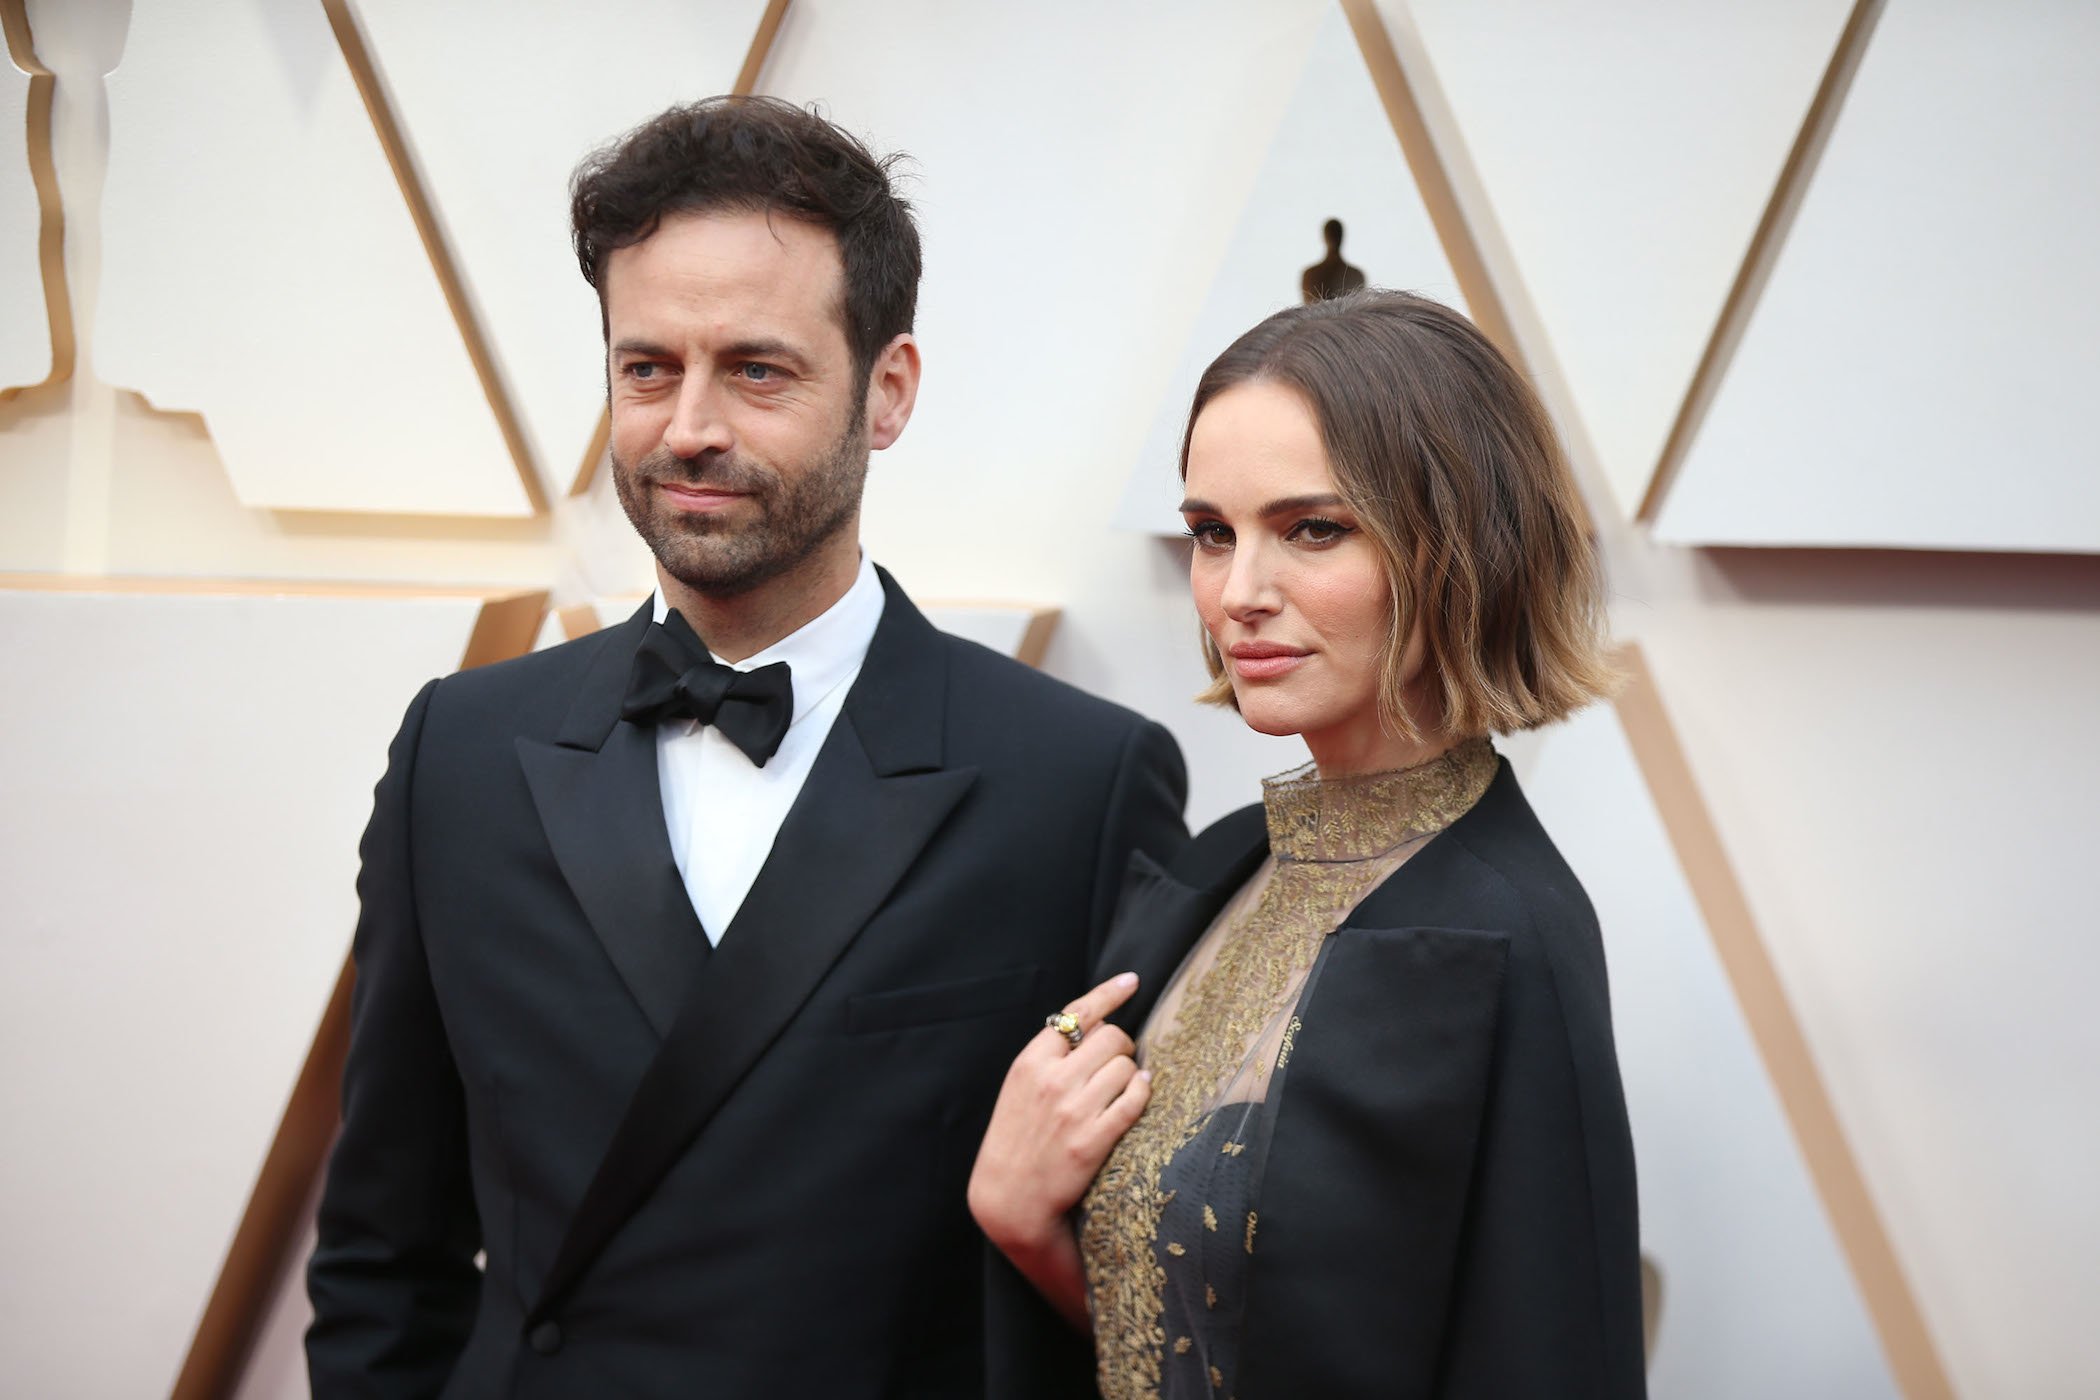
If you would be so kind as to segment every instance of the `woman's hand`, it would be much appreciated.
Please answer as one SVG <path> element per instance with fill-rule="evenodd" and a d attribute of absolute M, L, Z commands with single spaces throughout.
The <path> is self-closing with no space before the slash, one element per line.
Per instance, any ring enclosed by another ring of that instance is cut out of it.
<path fill-rule="evenodd" d="M 1027 1044 L 1008 1070 L 967 1189 L 970 1210 L 987 1236 L 1067 1317 L 1084 1327 L 1086 1311 L 1083 1271 L 1069 1217 L 1117 1142 L 1141 1114 L 1149 1097 L 1149 1075 L 1135 1067 L 1131 1037 L 1102 1019 L 1128 999 L 1138 984 L 1135 974 L 1125 972 L 1097 986 L 1066 1008 L 1080 1021 L 1081 1041 L 1076 1047 L 1048 1026 Z"/>

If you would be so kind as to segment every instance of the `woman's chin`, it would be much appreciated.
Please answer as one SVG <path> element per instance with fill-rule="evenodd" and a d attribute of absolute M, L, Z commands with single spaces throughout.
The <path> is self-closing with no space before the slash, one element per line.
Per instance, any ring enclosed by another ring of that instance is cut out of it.
<path fill-rule="evenodd" d="M 1288 737 L 1300 734 L 1303 727 L 1294 707 L 1264 702 L 1259 698 L 1242 695 L 1237 698 L 1240 716 L 1248 727 L 1258 733 L 1278 737 Z"/>

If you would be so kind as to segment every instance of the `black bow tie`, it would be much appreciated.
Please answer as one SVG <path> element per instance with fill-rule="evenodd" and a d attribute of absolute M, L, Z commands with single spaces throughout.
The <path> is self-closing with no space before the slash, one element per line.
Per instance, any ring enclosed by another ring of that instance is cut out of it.
<path fill-rule="evenodd" d="M 660 623 L 649 626 L 636 653 L 622 710 L 623 718 L 638 724 L 657 724 L 668 718 L 689 718 L 715 727 L 761 768 L 777 752 L 792 719 L 793 697 L 789 664 L 780 661 L 743 673 L 711 659 L 702 641 L 675 609 Z"/>

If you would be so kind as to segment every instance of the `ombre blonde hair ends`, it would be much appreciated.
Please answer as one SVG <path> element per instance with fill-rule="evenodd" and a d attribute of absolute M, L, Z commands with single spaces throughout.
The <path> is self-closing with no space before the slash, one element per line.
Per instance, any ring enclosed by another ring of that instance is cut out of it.
<path fill-rule="evenodd" d="M 1454 738 L 1531 729 L 1563 718 L 1614 687 L 1616 677 L 1606 657 L 1601 574 L 1578 491 L 1550 420 L 1531 386 L 1470 321 L 1441 303 L 1410 293 L 1372 290 L 1277 312 L 1243 335 L 1208 367 L 1196 390 L 1180 454 L 1184 477 L 1193 425 L 1211 400 L 1237 385 L 1265 380 L 1300 393 L 1318 423 L 1335 486 L 1383 557 L 1392 599 L 1379 688 L 1380 713 L 1390 731 L 1414 741 L 1431 734 Z M 1415 692 L 1433 695 L 1434 716 L 1409 713 L 1402 655 L 1419 625 L 1425 661 Z M 1222 660 L 1207 633 L 1202 647 L 1213 681 L 1200 699 L 1230 706 L 1235 700 Z"/>

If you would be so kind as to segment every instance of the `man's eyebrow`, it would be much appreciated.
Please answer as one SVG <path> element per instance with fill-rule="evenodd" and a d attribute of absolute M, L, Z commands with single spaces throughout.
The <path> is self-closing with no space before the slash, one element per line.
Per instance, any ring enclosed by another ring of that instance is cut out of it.
<path fill-rule="evenodd" d="M 797 347 L 785 340 L 773 337 L 759 337 L 731 343 L 723 352 L 724 358 L 739 360 L 785 359 L 800 365 L 807 364 L 807 359 Z"/>
<path fill-rule="evenodd" d="M 734 360 L 768 359 L 789 361 L 799 366 L 807 364 L 807 358 L 798 348 L 786 340 L 775 337 L 755 337 L 731 343 L 720 352 L 723 358 Z M 677 358 L 676 352 L 661 343 L 641 338 L 628 337 L 614 343 L 612 353 L 617 356 L 653 359 Z"/>

